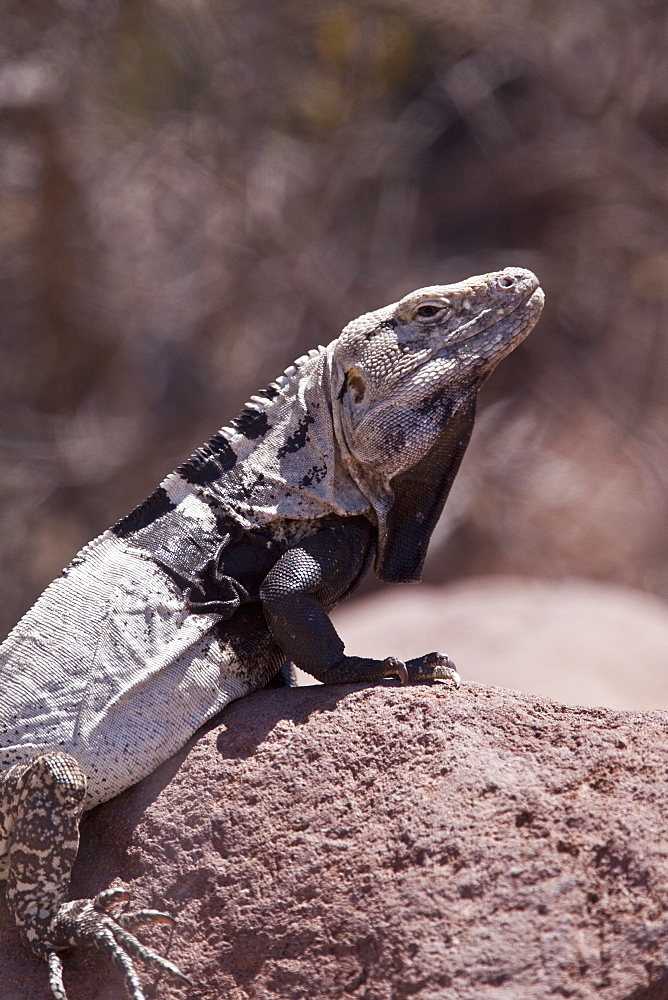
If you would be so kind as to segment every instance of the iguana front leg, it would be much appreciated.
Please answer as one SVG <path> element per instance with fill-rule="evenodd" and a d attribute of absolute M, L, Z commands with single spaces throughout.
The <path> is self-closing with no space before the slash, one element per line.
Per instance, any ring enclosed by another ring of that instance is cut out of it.
<path fill-rule="evenodd" d="M 86 789 L 86 777 L 75 760 L 67 754 L 56 752 L 37 757 L 29 765 L 14 765 L 2 778 L 0 802 L 3 831 L 9 840 L 7 884 L 7 901 L 22 935 L 29 947 L 48 962 L 50 987 L 54 1000 L 67 1000 L 62 974 L 61 951 L 74 945 L 91 944 L 108 953 L 122 971 L 131 1000 L 145 1000 L 133 962 L 137 957 L 158 971 L 167 971 L 185 983 L 191 983 L 174 965 L 140 943 L 128 930 L 144 922 L 175 923 L 170 915 L 154 910 L 141 910 L 113 916 L 109 911 L 114 904 L 129 899 L 129 894 L 122 890 L 107 890 L 90 899 L 65 901 L 79 841 L 79 826 Z"/>
<path fill-rule="evenodd" d="M 447 655 L 434 652 L 405 662 L 391 656 L 381 659 L 345 655 L 343 643 L 328 616 L 326 607 L 331 607 L 359 574 L 366 549 L 357 526 L 352 524 L 343 528 L 323 530 L 303 541 L 300 546 L 289 550 L 276 563 L 263 582 L 260 593 L 266 620 L 273 635 L 288 659 L 325 684 L 350 683 L 364 681 L 374 682 L 393 677 L 404 683 L 411 681 L 448 680 L 459 686 L 460 679 L 452 662 Z"/>

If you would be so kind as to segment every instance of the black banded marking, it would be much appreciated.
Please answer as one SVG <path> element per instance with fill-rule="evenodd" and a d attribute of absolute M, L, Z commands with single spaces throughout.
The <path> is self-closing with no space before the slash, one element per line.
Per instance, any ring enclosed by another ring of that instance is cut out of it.
<path fill-rule="evenodd" d="M 301 418 L 295 431 L 286 439 L 285 444 L 280 447 L 277 452 L 278 458 L 282 458 L 301 449 L 305 445 L 308 438 L 308 427 L 313 424 L 315 419 L 312 415 L 307 413 Z"/>
<path fill-rule="evenodd" d="M 264 411 L 260 411 L 249 407 L 245 407 L 239 416 L 232 421 L 232 426 L 240 433 L 248 439 L 254 439 L 264 436 L 268 430 L 270 426 L 267 415 Z"/>
<path fill-rule="evenodd" d="M 259 396 L 263 396 L 269 400 L 274 399 L 279 393 L 279 387 L 274 383 L 270 383 L 269 385 L 258 393 Z"/>
<path fill-rule="evenodd" d="M 207 442 L 199 448 L 195 452 L 188 460 L 176 470 L 179 475 L 189 483 L 197 485 L 207 485 L 220 478 L 221 474 L 231 470 L 237 462 L 237 456 L 229 441 L 222 434 L 216 434 Z"/>
<path fill-rule="evenodd" d="M 175 505 L 170 499 L 164 487 L 158 487 L 146 500 L 127 515 L 119 520 L 110 530 L 119 537 L 126 537 L 146 527 L 162 516 L 175 509 Z"/>

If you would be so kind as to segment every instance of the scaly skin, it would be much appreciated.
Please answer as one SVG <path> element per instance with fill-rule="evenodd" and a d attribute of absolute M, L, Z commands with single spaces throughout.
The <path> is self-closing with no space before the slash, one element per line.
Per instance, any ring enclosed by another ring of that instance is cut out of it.
<path fill-rule="evenodd" d="M 112 914 L 112 908 L 129 897 L 121 890 L 108 890 L 91 899 L 67 901 L 81 812 L 134 784 L 183 746 L 198 727 L 235 698 L 267 685 L 287 659 L 327 683 L 460 681 L 450 658 L 433 652 L 404 663 L 392 656 L 365 658 L 347 655 L 327 613 L 354 590 L 373 558 L 377 577 L 388 582 L 419 581 L 430 537 L 460 464 L 472 430 L 478 390 L 497 364 L 529 333 L 541 313 L 543 297 L 534 274 L 515 267 L 451 285 L 421 289 L 348 325 L 338 339 L 300 359 L 156 489 L 146 502 L 84 548 L 0 646 L 0 878 L 6 878 L 8 904 L 27 944 L 48 963 L 51 992 L 55 1000 L 66 1000 L 60 954 L 71 946 L 93 944 L 119 967 L 131 1000 L 144 998 L 135 960 L 189 984 L 188 976 L 135 939 L 131 931 L 142 923 L 173 923 L 170 915 L 154 909 Z"/>

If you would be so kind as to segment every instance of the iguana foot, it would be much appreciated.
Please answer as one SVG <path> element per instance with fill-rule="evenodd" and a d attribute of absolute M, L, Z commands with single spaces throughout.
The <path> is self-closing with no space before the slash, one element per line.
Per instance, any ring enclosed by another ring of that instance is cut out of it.
<path fill-rule="evenodd" d="M 447 655 L 436 652 L 432 652 L 405 662 L 389 656 L 383 663 L 388 667 L 388 675 L 394 675 L 404 684 L 412 682 L 429 681 L 452 682 L 457 690 L 461 685 L 461 678 L 453 662 Z"/>
<path fill-rule="evenodd" d="M 173 927 L 174 921 L 170 914 L 148 909 L 111 914 L 112 907 L 131 898 L 123 889 L 107 889 L 93 898 L 64 902 L 79 841 L 79 824 L 87 787 L 87 778 L 77 761 L 68 754 L 58 751 L 41 755 L 25 765 L 18 764 L 6 771 L 0 784 L 0 807 L 4 814 L 4 827 L 9 836 L 9 862 L 7 876 L 7 900 L 26 944 L 48 963 L 51 992 L 55 1000 L 66 1000 L 60 953 L 75 945 L 93 945 L 109 954 L 124 976 L 131 1000 L 144 1000 L 144 994 L 132 960 L 139 959 L 159 972 L 166 972 L 186 983 L 191 983 L 175 966 L 139 942 L 129 931 L 143 923 L 163 923 Z"/>
<path fill-rule="evenodd" d="M 40 950 L 49 963 L 49 983 L 54 1000 L 68 1000 L 63 982 L 61 950 L 74 945 L 95 945 L 99 950 L 107 952 L 123 974 L 129 995 L 134 1000 L 146 1000 L 132 959 L 139 959 L 159 972 L 167 972 L 184 983 L 193 985 L 192 981 L 174 965 L 138 941 L 128 930 L 144 923 L 163 923 L 173 927 L 176 921 L 168 914 L 157 910 L 145 909 L 112 915 L 110 910 L 113 905 L 130 899 L 130 894 L 124 890 L 110 889 L 102 892 L 92 899 L 80 899 L 62 904 L 50 925 L 49 943 Z"/>

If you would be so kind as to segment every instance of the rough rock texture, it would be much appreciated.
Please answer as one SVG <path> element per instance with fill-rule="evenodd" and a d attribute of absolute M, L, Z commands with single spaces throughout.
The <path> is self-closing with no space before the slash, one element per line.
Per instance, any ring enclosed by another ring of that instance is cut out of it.
<path fill-rule="evenodd" d="M 116 875 L 132 886 L 138 900 L 181 913 L 169 954 L 197 981 L 192 991 L 163 981 L 147 986 L 147 998 L 313 1000 L 353 997 L 363 1000 L 542 1000 L 550 996 L 612 1000 L 661 1000 L 668 997 L 668 715 L 571 708 L 528 695 L 472 685 L 456 692 L 441 686 L 404 689 L 389 684 L 379 688 L 352 686 L 262 692 L 236 702 L 192 747 L 136 787 L 94 811 L 85 822 L 84 845 L 76 874 L 76 892 L 96 891 Z M 2 903 L 1 1000 L 46 998 L 44 967 L 20 949 Z M 66 976 L 71 1000 L 119 1000 L 124 993 L 107 957 L 79 950 L 67 959 Z M 162 949 L 164 931 L 146 933 Z"/>
<path fill-rule="evenodd" d="M 639 710 L 668 709 L 668 670 L 665 663 L 668 646 L 668 604 L 656 596 L 626 587 L 580 579 L 557 581 L 505 576 L 474 578 L 445 587 L 386 588 L 368 597 L 343 603 L 333 616 L 348 648 L 358 654 L 377 656 L 385 651 L 404 658 L 416 656 L 426 648 L 440 649 L 450 654 L 461 669 L 465 680 L 501 685 L 550 697 L 571 704 L 592 705 Z"/>

